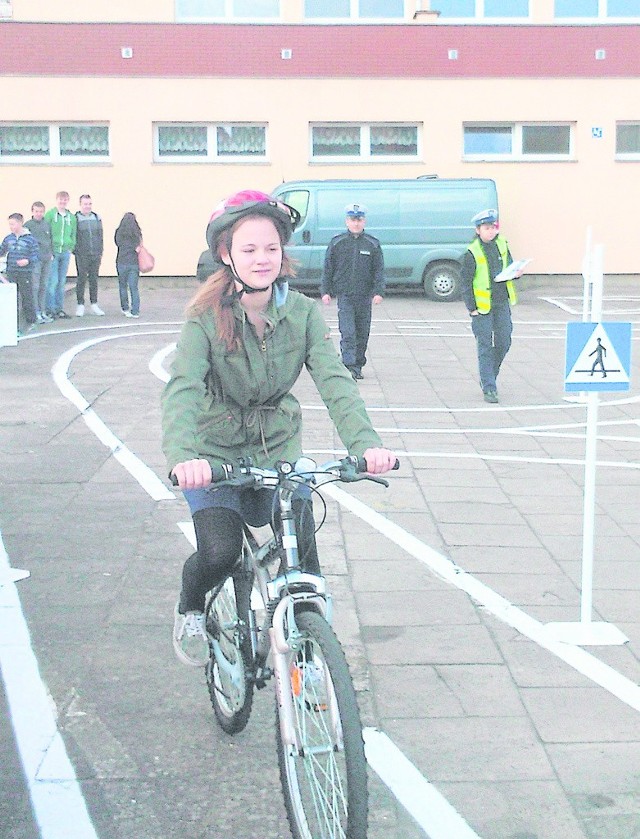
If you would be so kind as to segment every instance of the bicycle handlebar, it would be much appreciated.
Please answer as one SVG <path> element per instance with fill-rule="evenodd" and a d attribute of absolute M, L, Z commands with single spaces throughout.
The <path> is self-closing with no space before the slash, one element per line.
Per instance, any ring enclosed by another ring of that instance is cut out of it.
<path fill-rule="evenodd" d="M 211 485 L 225 483 L 236 486 L 255 485 L 261 479 L 266 479 L 274 486 L 282 480 L 291 477 L 308 481 L 317 475 L 332 475 L 340 481 L 349 482 L 360 480 L 370 480 L 388 486 L 385 480 L 376 475 L 368 475 L 366 460 L 350 455 L 344 458 L 317 466 L 311 459 L 303 457 L 295 463 L 284 461 L 279 462 L 274 469 L 263 469 L 255 467 L 248 463 L 240 462 L 236 465 L 230 464 L 211 465 L 212 476 Z M 173 486 L 178 486 L 178 480 L 173 473 L 169 476 Z M 392 470 L 398 470 L 401 464 L 397 458 Z"/>

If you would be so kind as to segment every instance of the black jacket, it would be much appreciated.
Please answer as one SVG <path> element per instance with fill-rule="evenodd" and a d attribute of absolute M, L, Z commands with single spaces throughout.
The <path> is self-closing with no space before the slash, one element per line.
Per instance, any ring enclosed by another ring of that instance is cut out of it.
<path fill-rule="evenodd" d="M 101 218 L 94 212 L 84 216 L 81 212 L 76 212 L 77 225 L 76 244 L 74 251 L 75 255 L 81 258 L 91 258 L 98 259 L 102 257 L 103 251 L 103 227 Z"/>
<path fill-rule="evenodd" d="M 346 231 L 332 238 L 327 249 L 321 286 L 321 293 L 332 296 L 369 297 L 384 294 L 384 260 L 379 240 L 364 231 L 359 237 Z"/>

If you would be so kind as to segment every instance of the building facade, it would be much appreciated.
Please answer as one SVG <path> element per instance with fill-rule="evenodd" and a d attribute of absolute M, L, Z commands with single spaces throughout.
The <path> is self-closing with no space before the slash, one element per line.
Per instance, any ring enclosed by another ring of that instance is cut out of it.
<path fill-rule="evenodd" d="M 97 0 L 44 5 L 40 0 L 0 0 L 0 71 L 3 96 L 0 111 L 0 218 L 18 210 L 28 216 L 34 199 L 52 207 L 57 190 L 68 190 L 75 210 L 81 193 L 89 193 L 104 220 L 107 242 L 102 274 L 115 274 L 112 233 L 124 212 L 135 211 L 160 275 L 193 275 L 211 210 L 222 197 L 244 187 L 272 190 L 282 180 L 340 178 L 413 178 L 423 175 L 493 178 L 497 184 L 503 229 L 515 255 L 531 258 L 534 274 L 580 273 L 587 235 L 605 245 L 605 271 L 618 274 L 640 274 L 635 217 L 640 185 L 640 0 L 430 0 L 304 0 Z M 336 231 L 342 228 L 342 208 L 336 208 Z"/>

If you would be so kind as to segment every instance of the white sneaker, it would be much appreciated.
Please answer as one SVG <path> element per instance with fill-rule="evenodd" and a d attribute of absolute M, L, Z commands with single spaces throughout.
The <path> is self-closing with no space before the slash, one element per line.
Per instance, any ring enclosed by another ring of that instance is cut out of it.
<path fill-rule="evenodd" d="M 105 314 L 103 310 L 101 310 L 97 303 L 93 303 L 92 305 L 91 303 L 91 309 L 93 313 L 97 316 L 104 316 Z"/>
<path fill-rule="evenodd" d="M 203 667 L 208 663 L 210 656 L 209 640 L 204 627 L 205 620 L 203 612 L 189 612 L 184 615 L 179 612 L 179 603 L 176 603 L 173 636 L 174 651 L 181 662 L 190 666 Z"/>
<path fill-rule="evenodd" d="M 83 304 L 78 304 L 76 310 L 76 317 L 84 317 L 85 307 Z"/>
<path fill-rule="evenodd" d="M 132 317 L 130 310 L 121 309 L 122 312 L 125 317 Z"/>

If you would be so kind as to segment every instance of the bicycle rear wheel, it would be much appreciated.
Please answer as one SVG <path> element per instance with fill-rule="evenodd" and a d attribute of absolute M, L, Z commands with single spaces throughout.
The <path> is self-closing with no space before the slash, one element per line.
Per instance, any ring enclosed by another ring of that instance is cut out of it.
<path fill-rule="evenodd" d="M 214 643 L 219 644 L 220 660 L 213 651 L 206 669 L 206 676 L 210 697 L 216 718 L 222 729 L 230 735 L 244 730 L 251 713 L 253 696 L 253 682 L 251 678 L 252 654 L 250 635 L 247 619 L 252 581 L 242 568 L 233 578 L 229 578 L 213 592 L 206 609 L 206 628 Z"/>
<path fill-rule="evenodd" d="M 300 650 L 290 654 L 289 669 L 290 679 L 284 687 L 291 689 L 294 713 L 294 726 L 299 748 L 283 742 L 279 723 L 276 727 L 280 774 L 288 820 L 294 839 L 366 839 L 368 799 L 366 763 L 360 718 L 355 692 L 344 653 L 332 629 L 318 613 L 308 611 L 296 614 L 296 624 L 305 641 Z"/>

